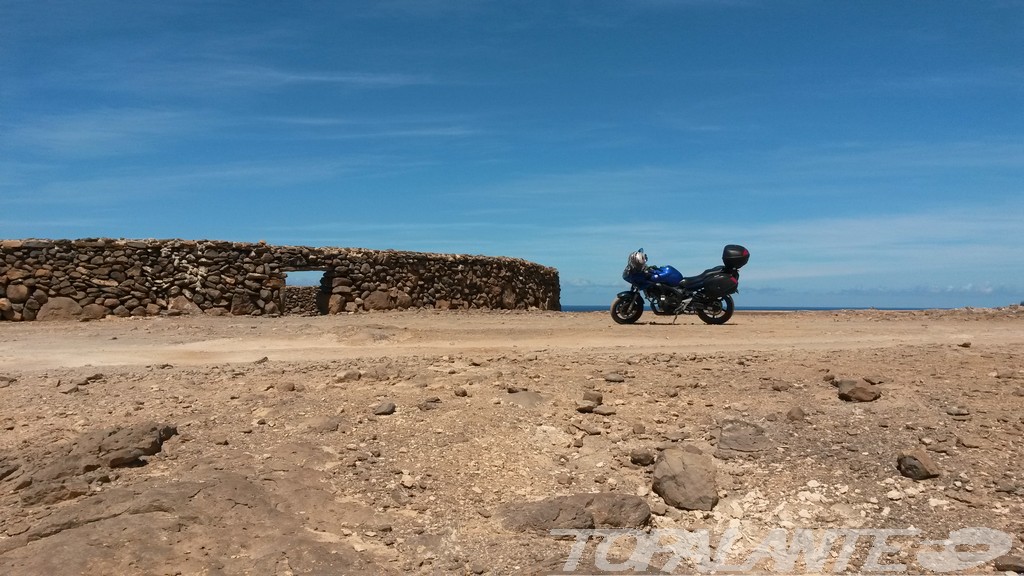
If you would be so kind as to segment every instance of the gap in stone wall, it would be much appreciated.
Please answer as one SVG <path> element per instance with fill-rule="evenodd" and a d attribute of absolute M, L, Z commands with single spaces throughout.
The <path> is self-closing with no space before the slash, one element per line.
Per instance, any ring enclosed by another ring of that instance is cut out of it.
<path fill-rule="evenodd" d="M 326 298 L 324 295 L 327 270 L 321 269 L 300 269 L 286 272 L 286 282 L 283 292 L 283 314 L 288 315 L 314 316 L 327 314 Z M 326 288 L 328 297 L 330 288 L 328 284 Z"/>

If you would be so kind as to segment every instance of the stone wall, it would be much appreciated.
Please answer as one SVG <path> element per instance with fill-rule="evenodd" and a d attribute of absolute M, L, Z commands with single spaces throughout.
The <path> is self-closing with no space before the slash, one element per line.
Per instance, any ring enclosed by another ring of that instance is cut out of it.
<path fill-rule="evenodd" d="M 282 308 L 283 314 L 308 316 L 324 314 L 327 310 L 322 310 L 320 306 L 322 298 L 319 295 L 322 289 L 318 286 L 292 286 L 290 285 L 285 287 L 282 294 L 283 298 L 283 304 Z"/>
<path fill-rule="evenodd" d="M 205 312 L 210 314 L 273 315 L 285 313 L 284 290 L 288 271 L 317 270 L 324 271 L 316 306 L 327 313 L 410 308 L 464 309 L 531 309 L 560 310 L 558 270 L 520 259 L 343 248 L 317 248 L 213 241 L 93 239 L 65 240 L 0 240 L 0 319 L 27 320 L 80 316 L 89 318 Z"/>

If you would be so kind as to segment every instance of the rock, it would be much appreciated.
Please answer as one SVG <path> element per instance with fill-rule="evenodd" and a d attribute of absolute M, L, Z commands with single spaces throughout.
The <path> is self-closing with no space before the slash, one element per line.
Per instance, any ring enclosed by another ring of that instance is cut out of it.
<path fill-rule="evenodd" d="M 168 303 L 168 310 L 177 312 L 183 314 L 201 314 L 203 313 L 202 309 L 191 300 L 182 295 L 178 295 L 170 300 Z"/>
<path fill-rule="evenodd" d="M 731 419 L 723 421 L 718 433 L 718 444 L 715 456 L 724 459 L 759 452 L 766 450 L 771 446 L 771 442 L 765 435 L 764 429 L 758 425 L 740 420 Z"/>
<path fill-rule="evenodd" d="M 540 501 L 523 504 L 514 504 L 507 506 L 503 512 L 506 526 L 518 530 L 547 531 L 553 529 L 623 528 L 640 528 L 647 525 L 651 515 L 650 508 L 644 499 L 638 496 L 621 494 L 610 492 L 601 492 L 548 498 Z"/>
<path fill-rule="evenodd" d="M 961 435 L 956 437 L 957 445 L 965 448 L 972 449 L 980 448 L 983 446 L 983 442 L 977 438 L 970 436 Z"/>
<path fill-rule="evenodd" d="M 387 310 L 395 308 L 395 303 L 390 297 L 388 292 L 377 290 L 379 291 L 372 292 L 368 297 L 364 299 L 364 307 L 368 310 Z"/>
<path fill-rule="evenodd" d="M 0 318 L 7 320 L 14 320 L 16 312 L 13 304 L 10 300 L 5 297 L 0 298 Z"/>
<path fill-rule="evenodd" d="M 101 441 L 97 451 L 101 455 L 101 459 L 107 466 L 112 468 L 136 464 L 141 457 L 156 454 L 160 451 L 164 442 L 178 433 L 175 426 L 150 423 L 144 423 L 130 427 L 113 430 Z"/>
<path fill-rule="evenodd" d="M 17 474 L 12 474 L 5 481 L 12 480 L 16 483 L 11 489 L 21 492 L 22 503 L 26 505 L 49 504 L 75 498 L 90 492 L 89 481 L 109 481 L 109 475 L 101 473 L 101 469 L 139 465 L 141 457 L 157 454 L 161 450 L 164 442 L 177 433 L 176 426 L 144 422 L 131 426 L 86 432 L 70 443 L 49 447 L 44 457 L 31 458 L 16 466 Z M 0 461 L 0 469 L 9 469 L 5 462 Z"/>
<path fill-rule="evenodd" d="M 946 413 L 951 416 L 966 416 L 970 415 L 970 411 L 967 407 L 961 406 L 954 406 L 947 408 Z"/>
<path fill-rule="evenodd" d="M 1006 555 L 996 558 L 993 562 L 993 566 L 997 571 L 1006 572 L 1015 572 L 1019 574 L 1024 574 L 1024 556 L 1016 555 Z"/>
<path fill-rule="evenodd" d="M 618 373 L 609 373 L 604 375 L 604 381 L 612 383 L 620 383 L 625 382 L 625 377 Z"/>
<path fill-rule="evenodd" d="M 599 405 L 603 403 L 603 394 L 599 392 L 595 391 L 585 391 L 583 395 L 583 401 L 586 402 L 591 403 L 595 405 Z"/>
<path fill-rule="evenodd" d="M 598 405 L 590 401 L 582 400 L 576 402 L 576 411 L 582 413 L 592 413 Z"/>
<path fill-rule="evenodd" d="M 648 466 L 655 463 L 656 457 L 655 453 L 649 450 L 638 448 L 631 450 L 629 456 L 632 463 L 639 466 Z"/>
<path fill-rule="evenodd" d="M 379 404 L 373 411 L 374 415 L 381 416 L 394 414 L 397 408 L 394 402 L 385 401 Z"/>
<path fill-rule="evenodd" d="M 605 405 L 600 405 L 593 408 L 592 412 L 595 414 L 605 416 L 610 416 L 616 414 L 616 409 L 613 407 Z"/>
<path fill-rule="evenodd" d="M 79 388 L 77 384 L 73 382 L 66 382 L 60 381 L 57 387 L 57 391 L 62 394 L 69 394 L 74 393 L 79 391 Z"/>
<path fill-rule="evenodd" d="M 852 381 L 846 380 L 840 382 L 838 395 L 840 400 L 851 402 L 869 402 L 874 401 L 881 397 L 881 393 L 874 385 Z"/>
<path fill-rule="evenodd" d="M 920 449 L 916 449 L 912 451 L 901 453 L 898 458 L 897 464 L 898 469 L 903 476 L 919 481 L 940 476 L 940 470 L 928 454 Z"/>
<path fill-rule="evenodd" d="M 335 376 L 334 381 L 336 383 L 345 383 L 359 381 L 362 375 L 360 371 L 355 369 L 348 369 L 340 372 Z"/>
<path fill-rule="evenodd" d="M 21 284 L 7 285 L 6 293 L 6 297 L 12 304 L 22 304 L 26 302 L 30 296 L 31 292 L 29 287 Z"/>
<path fill-rule="evenodd" d="M 787 412 L 786 416 L 787 420 L 794 421 L 802 421 L 806 419 L 806 413 L 802 408 L 798 407 L 793 407 Z"/>
<path fill-rule="evenodd" d="M 105 306 L 98 304 L 88 304 L 82 308 L 81 318 L 88 320 L 99 320 L 105 318 L 111 311 Z"/>
<path fill-rule="evenodd" d="M 312 433 L 329 433 L 338 431 L 343 422 L 342 416 L 318 416 L 309 419 L 304 422 L 301 427 L 304 431 Z"/>
<path fill-rule="evenodd" d="M 454 389 L 454 395 L 457 397 L 467 397 L 470 395 L 469 394 L 465 387 L 459 386 Z"/>
<path fill-rule="evenodd" d="M 434 396 L 426 399 L 417 406 L 422 411 L 432 410 L 437 408 L 441 406 L 441 401 L 439 397 Z"/>
<path fill-rule="evenodd" d="M 38 321 L 48 321 L 76 319 L 82 314 L 83 310 L 81 306 L 73 299 L 66 297 L 56 297 L 48 300 L 40 309 L 36 317 Z"/>
<path fill-rule="evenodd" d="M 523 391 L 514 393 L 508 394 L 506 398 L 510 402 L 518 405 L 524 408 L 534 408 L 546 402 L 546 399 L 539 393 L 532 391 Z"/>
<path fill-rule="evenodd" d="M 667 504 L 680 509 L 711 511 L 719 500 L 716 478 L 717 470 L 711 458 L 702 454 L 696 454 L 675 448 L 671 448 L 661 453 L 654 470 L 652 489 L 665 500 Z"/>

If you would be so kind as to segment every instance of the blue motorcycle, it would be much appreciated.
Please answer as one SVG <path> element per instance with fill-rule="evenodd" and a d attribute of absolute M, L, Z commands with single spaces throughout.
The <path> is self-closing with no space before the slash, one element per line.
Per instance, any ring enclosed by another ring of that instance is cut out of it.
<path fill-rule="evenodd" d="M 620 324 L 631 324 L 636 322 L 644 312 L 644 298 L 649 302 L 651 310 L 657 315 L 695 314 L 706 324 L 724 324 L 733 316 L 734 302 L 731 295 L 738 292 L 739 269 L 749 261 L 749 251 L 741 245 L 725 245 L 722 258 L 724 265 L 711 268 L 696 276 L 685 277 L 672 266 L 653 267 L 647 265 L 647 257 L 642 248 L 631 254 L 621 277 L 631 285 L 631 289 L 618 294 L 610 309 L 613 320 Z"/>

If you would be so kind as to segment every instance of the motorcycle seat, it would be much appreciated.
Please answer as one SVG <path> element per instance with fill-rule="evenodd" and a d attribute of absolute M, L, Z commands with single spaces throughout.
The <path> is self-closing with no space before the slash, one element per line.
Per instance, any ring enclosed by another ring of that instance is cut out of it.
<path fill-rule="evenodd" d="M 724 266 L 717 266 L 706 270 L 699 275 L 688 277 L 684 277 L 679 285 L 681 287 L 692 288 L 696 288 L 702 285 L 708 278 L 720 273 L 724 270 Z"/>

